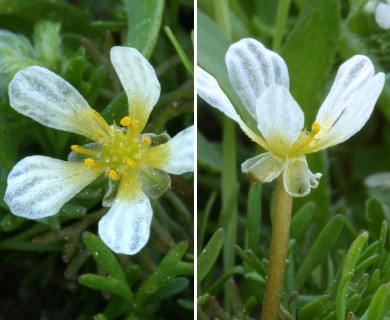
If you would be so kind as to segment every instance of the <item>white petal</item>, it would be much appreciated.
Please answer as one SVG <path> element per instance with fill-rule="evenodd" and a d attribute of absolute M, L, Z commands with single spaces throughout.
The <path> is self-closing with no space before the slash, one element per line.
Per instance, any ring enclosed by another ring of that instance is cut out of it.
<path fill-rule="evenodd" d="M 284 186 L 287 193 L 294 197 L 302 197 L 307 195 L 310 191 L 311 187 L 310 178 L 310 174 L 307 162 L 305 157 L 298 158 L 293 158 L 287 160 L 283 178 L 284 182 Z"/>
<path fill-rule="evenodd" d="M 322 177 L 322 175 L 321 173 L 317 173 L 313 174 L 309 169 L 309 175 L 310 185 L 312 189 L 314 189 L 318 187 L 320 178 Z"/>
<path fill-rule="evenodd" d="M 299 106 L 286 88 L 278 85 L 275 85 L 268 88 L 257 101 L 257 106 L 258 128 L 268 143 L 270 150 L 274 150 L 279 154 L 283 154 L 283 150 L 287 150 L 299 137 L 303 128 L 304 122 L 304 116 L 302 111 Z"/>
<path fill-rule="evenodd" d="M 110 128 L 101 116 L 97 112 L 90 108 L 88 104 L 75 88 L 59 76 L 45 68 L 34 66 L 22 70 L 15 75 L 9 86 L 10 105 L 17 111 L 47 126 L 58 129 L 73 132 L 87 137 L 91 139 L 95 139 L 97 133 L 106 134 L 110 133 Z"/>
<path fill-rule="evenodd" d="M 174 174 L 182 174 L 186 172 L 192 172 L 194 169 L 194 126 L 191 126 L 180 132 L 166 143 L 146 149 L 143 155 L 143 163 L 151 167 L 155 168 Z"/>
<path fill-rule="evenodd" d="M 271 153 L 267 152 L 259 155 L 253 158 L 246 160 L 241 166 L 242 172 L 246 174 L 250 180 L 259 183 L 264 183 L 271 182 L 279 176 L 283 170 L 285 163 L 282 159 L 276 156 Z"/>
<path fill-rule="evenodd" d="M 235 121 L 239 123 L 242 121 L 239 115 L 238 115 L 230 101 L 226 95 L 222 90 L 214 77 L 199 67 L 197 67 L 197 94 L 210 105 L 216 108 L 222 112 L 227 116 Z"/>
<path fill-rule="evenodd" d="M 342 64 L 338 71 L 333 85 L 327 97 L 323 103 L 317 115 L 316 120 L 321 126 L 320 132 L 317 134 L 317 138 L 324 136 L 332 127 L 346 108 L 360 91 L 373 76 L 374 74 L 374 68 L 369 58 L 361 55 L 356 55 Z"/>
<path fill-rule="evenodd" d="M 253 39 L 243 39 L 230 46 L 226 56 L 226 62 L 230 81 L 236 92 L 243 102 L 245 106 L 256 120 L 256 101 L 267 88 L 275 84 L 281 85 L 288 89 L 289 87 L 289 77 L 287 67 L 283 59 L 277 54 L 267 49 L 259 42 Z"/>
<path fill-rule="evenodd" d="M 376 6 L 375 17 L 376 21 L 379 26 L 384 29 L 390 29 L 390 6 L 389 4 L 379 3 L 377 7 Z"/>
<path fill-rule="evenodd" d="M 6 193 L 4 199 L 13 214 L 30 219 L 38 219 L 56 214 L 66 202 L 73 198 L 80 191 L 98 177 L 104 172 L 104 168 L 86 168 L 83 163 L 68 162 L 42 156 L 32 156 L 24 159 L 17 163 L 8 176 Z"/>
<path fill-rule="evenodd" d="M 224 113 L 224 114 L 238 123 L 243 131 L 247 134 L 247 136 L 263 147 L 267 148 L 266 147 L 265 142 L 251 130 L 246 125 L 242 120 L 235 110 L 233 106 L 230 101 L 226 95 L 222 90 L 214 77 L 199 67 L 197 67 L 197 94 L 210 105 Z"/>
<path fill-rule="evenodd" d="M 150 230 L 150 225 L 152 220 L 153 212 L 148 198 L 141 190 L 138 184 L 133 182 L 130 189 L 126 181 L 121 181 L 117 196 L 112 206 L 106 215 L 99 221 L 99 235 L 109 248 L 116 253 L 133 255 L 142 249 L 146 244 L 149 238 Z"/>
<path fill-rule="evenodd" d="M 365 179 L 364 184 L 369 188 L 381 188 L 386 189 L 390 188 L 390 172 L 379 172 L 369 176 Z"/>
<path fill-rule="evenodd" d="M 126 92 L 129 104 L 129 115 L 131 119 L 136 121 L 136 129 L 137 134 L 141 133 L 147 122 L 151 112 L 158 100 L 160 95 L 160 85 L 155 72 L 153 68 L 147 60 L 136 49 L 125 47 L 121 47 L 117 46 L 112 48 L 110 53 L 111 61 Z"/>
<path fill-rule="evenodd" d="M 331 129 L 325 136 L 312 146 L 312 151 L 316 151 L 341 143 L 349 138 L 361 129 L 368 120 L 372 112 L 376 102 L 383 88 L 385 80 L 385 77 L 383 73 L 379 73 L 365 83 L 365 85 L 357 92 L 350 99 L 345 107 L 343 112 L 337 121 Z"/>

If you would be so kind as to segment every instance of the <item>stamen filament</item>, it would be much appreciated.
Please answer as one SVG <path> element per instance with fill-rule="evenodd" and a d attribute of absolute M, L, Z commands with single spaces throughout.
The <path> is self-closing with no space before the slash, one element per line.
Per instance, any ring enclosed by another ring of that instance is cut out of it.
<path fill-rule="evenodd" d="M 306 139 L 300 146 L 300 148 L 301 150 L 306 148 L 313 140 L 315 137 L 319 132 L 321 128 L 321 127 L 320 123 L 316 122 L 315 121 L 312 125 L 311 131 L 309 135 L 308 135 Z"/>
<path fill-rule="evenodd" d="M 97 152 L 95 151 L 90 150 L 79 146 L 80 145 L 72 145 L 71 148 L 71 150 L 81 154 L 89 155 L 94 156 L 98 155 L 97 154 Z"/>
<path fill-rule="evenodd" d="M 134 161 L 134 160 L 130 158 L 129 157 L 126 161 L 128 165 L 132 168 L 139 168 L 139 164 Z"/>

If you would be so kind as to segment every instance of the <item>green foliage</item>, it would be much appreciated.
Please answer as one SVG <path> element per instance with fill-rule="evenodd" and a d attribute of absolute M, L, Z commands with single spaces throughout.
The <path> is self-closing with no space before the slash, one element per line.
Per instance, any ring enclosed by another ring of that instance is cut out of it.
<path fill-rule="evenodd" d="M 384 92 L 370 121 L 356 137 L 341 145 L 307 157 L 311 171 L 323 173 L 319 186 L 306 197 L 294 201 L 283 293 L 279 319 L 315 320 L 390 319 L 389 287 L 390 281 L 390 245 L 388 232 L 390 195 L 387 180 L 381 188 L 367 190 L 363 182 L 368 175 L 382 171 L 390 171 L 389 104 L 388 93 L 390 88 L 387 80 Z M 245 37 L 255 38 L 271 49 L 276 50 L 285 59 L 289 69 L 291 93 L 305 113 L 305 124 L 309 129 L 333 81 L 339 65 L 354 54 L 365 54 L 374 62 L 376 72 L 390 70 L 388 55 L 390 42 L 389 33 L 375 25 L 374 13 L 366 10 L 367 1 L 299 1 L 231 1 L 218 1 L 222 7 L 208 5 L 208 1 L 198 1 L 198 64 L 216 78 L 240 115 L 252 130 L 256 130 L 256 123 L 248 118 L 248 114 L 235 94 L 228 80 L 224 57 L 230 44 Z M 199 235 L 198 244 L 198 319 L 259 319 L 265 290 L 273 212 L 273 198 L 274 184 L 253 185 L 239 171 L 240 163 L 261 152 L 238 129 L 236 143 L 227 144 L 224 138 L 228 132 L 220 114 L 199 99 L 198 104 L 199 125 L 198 152 L 204 153 L 199 156 L 198 194 L 212 196 L 199 197 L 198 206 Z M 223 161 L 230 161 L 238 172 L 234 182 L 236 186 L 227 201 L 223 197 L 227 174 Z M 235 239 L 235 250 L 230 251 L 231 261 L 225 259 L 226 253 L 217 246 L 209 246 L 225 230 L 224 248 L 228 237 Z M 228 18 L 221 22 L 216 10 L 225 11 L 228 6 Z M 224 157 L 230 152 L 235 149 L 233 158 Z M 204 249 L 211 258 L 204 259 Z M 222 157 L 216 155 L 220 149 Z"/>
<path fill-rule="evenodd" d="M 191 318 L 193 313 L 193 278 L 194 268 L 193 245 L 193 177 L 190 173 L 182 177 L 155 176 L 155 172 L 147 172 L 144 178 L 147 183 L 159 183 L 160 191 L 169 190 L 156 201 L 152 200 L 154 215 L 148 244 L 137 256 L 114 255 L 96 235 L 98 221 L 107 213 L 108 208 L 102 207 L 102 199 L 109 188 L 105 176 L 94 182 L 65 204 L 58 215 L 33 222 L 12 215 L 3 200 L 8 173 L 17 162 L 26 156 L 38 154 L 66 160 L 72 144 L 82 145 L 91 142 L 80 136 L 47 128 L 15 112 L 9 105 L 7 94 L 8 84 L 16 72 L 30 65 L 39 65 L 50 69 L 71 83 L 97 112 L 101 113 L 109 124 L 118 123 L 128 112 L 127 98 L 111 64 L 109 55 L 111 47 L 118 45 L 136 47 L 146 56 L 155 69 L 162 88 L 161 96 L 150 118 L 146 132 L 155 132 L 152 138 L 155 143 L 167 141 L 167 132 L 173 136 L 193 123 L 193 78 L 188 71 L 190 58 L 184 65 L 181 59 L 193 56 L 193 7 L 184 1 L 84 1 L 40 0 L 24 1 L 0 0 L 0 237 L 2 290 L 0 296 L 0 315 L 11 319 L 37 319 L 43 316 L 52 319 L 156 319 Z M 163 29 L 166 25 L 174 36 L 169 40 Z M 156 198 L 163 193 L 150 190 Z"/>
<path fill-rule="evenodd" d="M 138 49 L 146 58 L 150 57 L 156 44 L 158 37 L 164 11 L 164 0 L 155 0 L 157 1 L 148 0 L 140 2 L 136 0 L 124 0 L 124 4 L 127 12 L 127 18 L 129 28 L 127 36 L 125 41 L 125 45 Z"/>

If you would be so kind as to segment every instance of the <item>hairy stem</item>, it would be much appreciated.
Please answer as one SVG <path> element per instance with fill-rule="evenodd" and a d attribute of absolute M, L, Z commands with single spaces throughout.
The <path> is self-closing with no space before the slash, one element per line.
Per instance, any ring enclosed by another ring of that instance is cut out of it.
<path fill-rule="evenodd" d="M 282 295 L 285 265 L 285 260 L 287 251 L 290 227 L 292 204 L 292 196 L 286 193 L 283 183 L 283 175 L 280 175 L 276 183 L 274 218 L 272 230 L 272 235 L 270 251 L 269 266 L 267 276 L 264 300 L 262 309 L 261 320 L 277 320 Z"/>

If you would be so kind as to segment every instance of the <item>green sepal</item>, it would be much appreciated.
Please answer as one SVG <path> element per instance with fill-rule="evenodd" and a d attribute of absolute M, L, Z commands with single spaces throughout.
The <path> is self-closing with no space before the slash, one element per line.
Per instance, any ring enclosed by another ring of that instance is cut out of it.
<path fill-rule="evenodd" d="M 150 137 L 152 140 L 152 145 L 158 145 L 163 144 L 169 141 L 171 138 L 169 134 L 165 132 L 164 132 L 160 134 L 149 133 L 143 134 L 141 135 L 145 137 Z"/>
<path fill-rule="evenodd" d="M 136 174 L 142 190 L 149 198 L 156 199 L 160 197 L 171 185 L 171 180 L 169 175 L 167 172 L 157 169 L 149 167 L 146 167 L 138 169 Z"/>
<path fill-rule="evenodd" d="M 120 180 L 116 180 L 116 181 L 109 179 L 108 180 L 108 189 L 106 193 L 103 198 L 102 203 L 103 207 L 111 207 L 116 197 L 117 192 L 119 187 Z"/>

